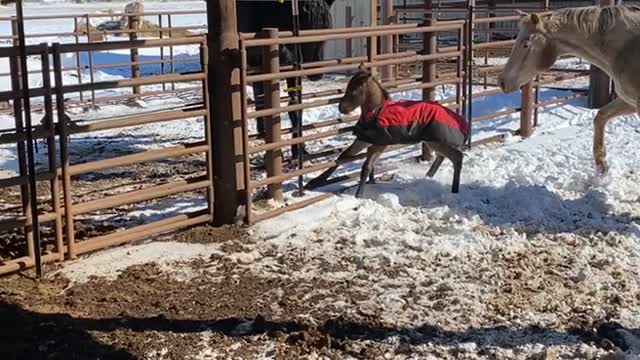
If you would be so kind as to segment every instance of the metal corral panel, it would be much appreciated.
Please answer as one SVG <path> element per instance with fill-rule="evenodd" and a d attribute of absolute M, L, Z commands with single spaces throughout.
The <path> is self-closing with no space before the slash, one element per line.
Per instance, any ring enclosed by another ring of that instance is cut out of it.
<path fill-rule="evenodd" d="M 352 24 L 353 27 L 370 25 L 370 0 L 336 0 L 332 8 L 332 15 L 335 28 L 341 28 L 346 26 L 346 10 L 347 6 L 351 6 Z M 325 56 L 327 59 L 338 58 L 344 58 L 346 55 L 346 40 L 337 40 L 335 41 L 328 41 L 325 46 Z M 366 54 L 366 39 L 354 39 L 352 42 L 352 56 L 362 56 Z"/>

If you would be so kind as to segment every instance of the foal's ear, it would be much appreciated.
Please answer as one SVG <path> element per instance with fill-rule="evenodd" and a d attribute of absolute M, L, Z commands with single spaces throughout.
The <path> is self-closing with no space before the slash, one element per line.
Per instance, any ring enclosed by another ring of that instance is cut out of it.
<path fill-rule="evenodd" d="M 532 25 L 537 26 L 541 23 L 540 18 L 538 14 L 533 13 L 533 14 L 530 15 L 530 21 Z"/>
<path fill-rule="evenodd" d="M 359 71 L 365 71 L 366 69 L 363 62 L 361 62 L 358 68 Z"/>
<path fill-rule="evenodd" d="M 542 32 L 543 26 L 541 16 L 537 14 L 533 13 L 528 15 L 526 16 L 528 17 L 523 18 L 521 24 L 525 27 L 529 34 L 533 34 Z"/>

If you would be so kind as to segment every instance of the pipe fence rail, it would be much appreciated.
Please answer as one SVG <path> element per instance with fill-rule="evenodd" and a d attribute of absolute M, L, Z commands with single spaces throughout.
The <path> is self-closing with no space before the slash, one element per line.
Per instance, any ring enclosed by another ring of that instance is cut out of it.
<path fill-rule="evenodd" d="M 25 16 L 24 21 L 28 24 L 36 24 L 40 21 L 57 21 L 57 27 L 74 29 L 69 31 L 45 32 L 27 32 L 25 37 L 29 43 L 49 42 L 53 39 L 64 44 L 86 44 L 108 42 L 135 41 L 139 39 L 178 39 L 196 37 L 201 37 L 206 33 L 207 25 L 197 25 L 177 26 L 173 25 L 177 18 L 199 16 L 206 17 L 206 11 L 202 10 L 131 13 L 119 13 L 73 14 L 38 16 Z M 199 66 L 199 56 L 191 56 L 187 53 L 175 53 L 186 44 L 168 42 L 163 46 L 158 48 L 158 55 L 149 60 L 141 60 L 138 48 L 121 49 L 129 51 L 129 59 L 114 61 L 107 60 L 99 61 L 100 51 L 113 50 L 113 48 L 100 49 L 96 48 L 79 48 L 73 52 L 67 53 L 63 66 L 63 71 L 68 74 L 72 72 L 78 84 L 94 83 L 98 71 L 130 74 L 134 78 L 139 77 L 141 72 L 156 72 L 163 74 L 182 72 L 186 68 Z M 114 96 L 96 96 L 96 90 L 82 91 L 75 93 L 73 101 L 67 102 L 68 106 L 76 105 L 99 104 L 141 98 L 147 96 L 155 96 L 188 92 L 198 90 L 194 87 L 176 87 L 176 82 L 168 81 L 148 89 L 142 89 L 137 86 L 132 86 L 130 94 Z M 0 43 L 4 41 L 13 46 L 18 43 L 18 20 L 16 16 L 0 17 L 0 24 L 8 22 L 11 34 L 0 34 Z M 125 28 L 110 30 L 99 30 L 92 24 L 99 20 L 116 19 L 127 19 Z M 12 72 L 0 71 L 0 78 L 12 76 Z M 43 109 L 43 103 L 34 103 L 34 109 Z M 29 74 L 39 74 L 39 70 L 30 70 Z"/>

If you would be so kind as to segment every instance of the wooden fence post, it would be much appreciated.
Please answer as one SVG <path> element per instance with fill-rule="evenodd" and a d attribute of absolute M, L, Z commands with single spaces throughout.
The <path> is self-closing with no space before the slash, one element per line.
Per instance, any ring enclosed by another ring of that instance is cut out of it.
<path fill-rule="evenodd" d="M 350 6 L 346 6 L 345 11 L 345 27 L 347 28 L 351 28 L 352 26 L 353 18 L 352 11 L 352 7 Z M 351 58 L 352 56 L 352 39 L 350 38 L 345 40 L 345 54 L 346 58 Z"/>
<path fill-rule="evenodd" d="M 606 73 L 594 65 L 590 65 L 590 75 L 589 102 L 591 108 L 599 108 L 609 103 L 610 101 L 610 88 L 611 80 Z M 615 0 L 599 0 L 599 6 L 606 6 L 615 5 Z"/>
<path fill-rule="evenodd" d="M 88 54 L 88 59 L 90 79 L 90 83 L 94 85 L 94 80 L 93 55 L 93 51 L 89 49 Z M 84 17 L 86 22 L 87 43 L 92 43 L 92 38 L 91 36 L 92 32 L 90 24 L 90 15 L 85 13 Z M 96 105 L 96 98 L 95 89 L 91 90 L 92 105 Z"/>
<path fill-rule="evenodd" d="M 393 23 L 393 0 L 382 0 L 382 25 L 389 25 Z M 388 35 L 382 37 L 381 41 L 382 49 L 381 53 L 385 54 L 389 54 L 393 52 L 393 35 Z M 382 81 L 391 81 L 393 76 L 393 65 L 384 65 L 381 70 L 382 76 Z"/>
<path fill-rule="evenodd" d="M 496 11 L 497 7 L 496 4 L 496 0 L 488 0 L 488 6 L 489 12 L 487 17 L 492 18 L 496 17 Z M 488 23 L 488 31 L 486 35 L 487 41 L 488 42 L 494 41 L 493 40 L 493 34 L 494 36 L 493 30 L 495 27 L 496 23 L 495 22 L 492 22 Z"/>
<path fill-rule="evenodd" d="M 423 54 L 428 55 L 437 54 L 437 34 L 433 32 L 425 32 L 423 35 Z M 436 81 L 436 61 L 432 60 L 423 61 L 422 68 L 422 79 L 423 83 L 432 83 Z M 434 158 L 431 149 L 424 143 L 422 143 L 422 150 L 421 161 L 430 161 Z M 423 88 L 422 95 L 423 100 L 427 100 L 432 101 L 436 99 L 434 87 Z M 429 16 L 424 23 L 425 26 L 434 26 L 437 22 Z"/>
<path fill-rule="evenodd" d="M 208 27 L 208 42 L 210 53 L 209 79 L 210 109 L 214 115 L 212 125 L 212 138 L 214 197 L 214 225 L 232 224 L 238 212 L 243 191 L 249 191 L 244 188 L 243 157 L 243 146 L 241 94 L 240 76 L 241 56 L 239 49 L 239 37 L 237 29 L 235 0 L 207 1 Z"/>
<path fill-rule="evenodd" d="M 278 79 L 265 81 L 263 86 L 264 90 L 264 101 L 265 109 L 280 108 L 280 84 Z M 264 73 L 276 73 L 280 71 L 279 56 L 279 45 L 276 44 L 263 47 L 263 69 Z M 275 114 L 264 118 L 266 134 L 265 135 L 267 144 L 281 141 L 281 122 L 280 114 Z M 266 172 L 268 177 L 277 176 L 282 174 L 282 149 L 274 149 L 266 152 L 265 161 Z M 279 201 L 283 201 L 283 192 L 281 183 L 267 185 L 267 197 Z M 269 28 L 264 30 L 264 37 L 274 39 L 278 38 L 278 28 Z"/>
<path fill-rule="evenodd" d="M 534 92 L 533 83 L 529 82 L 522 87 L 521 94 L 521 101 L 520 124 L 520 128 L 519 133 L 521 137 L 525 138 L 530 136 L 532 132 L 533 116 L 534 104 Z"/>
<path fill-rule="evenodd" d="M 16 93 L 21 93 L 23 86 L 21 72 L 22 65 L 20 56 L 9 57 L 12 88 Z M 20 185 L 20 190 L 23 214 L 29 223 L 31 223 L 32 215 L 30 211 L 31 205 L 29 184 Z M 16 97 L 13 101 L 15 124 L 16 133 L 25 133 L 22 111 L 23 111 L 22 98 Z M 28 176 L 26 148 L 24 141 L 17 142 L 18 164 L 19 172 L 20 176 Z M 33 236 L 33 227 L 28 225 L 23 228 L 28 249 L 28 256 L 34 257 Z M 11 19 L 12 33 L 13 38 L 12 42 L 15 49 L 19 49 L 19 34 L 17 17 L 13 16 Z"/>
<path fill-rule="evenodd" d="M 132 64 L 131 66 L 132 78 L 136 79 L 140 77 L 139 55 L 139 51 L 137 47 L 132 47 L 130 51 Z M 138 31 L 140 27 L 140 17 L 137 15 L 131 15 L 128 22 L 129 24 L 129 30 L 133 30 L 129 34 L 130 41 L 134 41 L 138 40 Z M 140 86 L 136 85 L 138 86 L 133 86 L 133 94 L 140 94 L 141 92 Z"/>
<path fill-rule="evenodd" d="M 373 61 L 377 55 L 377 38 L 375 35 L 367 38 L 367 45 L 368 61 Z M 377 26 L 378 11 L 377 6 L 378 0 L 370 0 L 370 26 Z M 370 71 L 374 76 L 378 74 L 377 68 L 371 67 Z"/>
<path fill-rule="evenodd" d="M 467 22 L 463 30 L 464 47 L 463 64 L 464 71 L 462 84 L 463 88 L 462 94 L 464 99 L 462 105 L 461 114 L 466 117 L 468 113 L 468 104 L 473 95 L 469 90 L 472 90 L 473 78 L 469 72 L 473 71 L 474 56 L 472 51 L 475 32 L 475 13 L 474 15 L 476 0 L 467 0 L 466 4 L 467 12 L 466 16 Z"/>

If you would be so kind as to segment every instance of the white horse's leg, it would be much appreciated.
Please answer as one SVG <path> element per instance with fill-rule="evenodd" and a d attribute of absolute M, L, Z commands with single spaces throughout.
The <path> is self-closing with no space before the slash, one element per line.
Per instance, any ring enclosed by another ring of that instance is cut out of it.
<path fill-rule="evenodd" d="M 620 98 L 618 98 L 601 108 L 597 113 L 594 119 L 593 152 L 597 171 L 601 174 L 607 174 L 608 168 L 606 161 L 606 149 L 604 143 L 604 134 L 607 122 L 614 117 L 632 113 L 636 111 L 636 107 L 629 104 Z"/>

